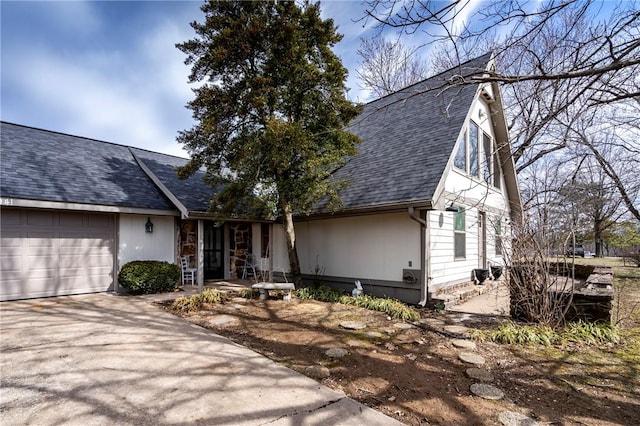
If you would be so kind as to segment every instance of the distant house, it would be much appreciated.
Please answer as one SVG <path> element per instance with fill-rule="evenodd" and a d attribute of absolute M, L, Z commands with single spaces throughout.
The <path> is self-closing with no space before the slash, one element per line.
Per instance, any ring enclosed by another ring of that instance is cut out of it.
<path fill-rule="evenodd" d="M 498 84 L 451 85 L 457 76 L 491 67 L 491 57 L 486 55 L 368 104 L 349 129 L 363 139 L 356 154 L 334 176 L 350 180 L 350 186 L 340 193 L 345 208 L 332 214 L 320 204 L 312 215 L 295 217 L 298 251 L 304 278 L 323 282 L 347 291 L 360 279 L 367 293 L 395 297 L 409 303 L 426 303 L 428 298 L 444 288 L 472 280 L 472 270 L 502 263 L 501 242 L 508 236 L 511 223 L 520 221 L 521 205 Z M 176 262 L 180 256 L 189 256 L 191 265 L 198 268 L 198 281 L 241 277 L 247 255 L 263 260 L 262 268 L 287 270 L 288 260 L 282 225 L 273 222 L 215 221 L 207 210 L 213 190 L 202 181 L 203 172 L 180 181 L 173 170 L 188 160 L 143 150 L 4 122 L 0 127 L 1 145 L 0 300 L 117 290 L 116 275 L 124 263 L 142 258 Z M 153 224 L 153 232 L 147 232 L 147 223 Z"/>

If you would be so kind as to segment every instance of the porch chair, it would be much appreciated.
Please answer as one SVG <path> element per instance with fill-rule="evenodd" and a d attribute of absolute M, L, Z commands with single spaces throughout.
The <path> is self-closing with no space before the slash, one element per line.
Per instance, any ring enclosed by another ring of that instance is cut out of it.
<path fill-rule="evenodd" d="M 190 257 L 186 256 L 181 257 L 181 261 L 182 285 L 186 285 L 189 280 L 192 286 L 196 284 L 195 282 L 196 278 L 197 268 L 189 268 L 189 258 Z"/>

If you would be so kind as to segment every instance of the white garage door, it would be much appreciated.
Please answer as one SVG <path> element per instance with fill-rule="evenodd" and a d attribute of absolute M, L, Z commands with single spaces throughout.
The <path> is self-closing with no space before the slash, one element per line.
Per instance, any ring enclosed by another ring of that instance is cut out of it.
<path fill-rule="evenodd" d="M 110 214 L 3 208 L 0 212 L 0 300 L 9 300 L 107 291 L 113 289 L 114 281 L 115 237 L 115 216 Z"/>

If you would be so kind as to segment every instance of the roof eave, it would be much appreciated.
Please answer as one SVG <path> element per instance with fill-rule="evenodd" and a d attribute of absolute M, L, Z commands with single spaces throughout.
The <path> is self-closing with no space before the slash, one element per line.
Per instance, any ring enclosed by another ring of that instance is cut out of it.
<path fill-rule="evenodd" d="M 329 218 L 348 217 L 387 213 L 404 212 L 411 207 L 417 210 L 432 210 L 433 208 L 432 200 L 417 200 L 415 201 L 409 201 L 371 206 L 367 206 L 346 208 L 333 212 L 329 211 L 315 212 L 308 215 L 297 215 L 294 217 L 295 221 L 304 221 L 325 219 Z"/>

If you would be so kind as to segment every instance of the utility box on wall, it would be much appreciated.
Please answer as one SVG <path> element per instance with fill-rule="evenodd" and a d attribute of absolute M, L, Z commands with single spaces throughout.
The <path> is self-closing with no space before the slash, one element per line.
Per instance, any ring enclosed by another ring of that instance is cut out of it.
<path fill-rule="evenodd" d="M 403 269 L 402 274 L 402 281 L 407 284 L 413 284 L 415 285 L 420 284 L 421 278 L 421 270 L 415 269 Z"/>

